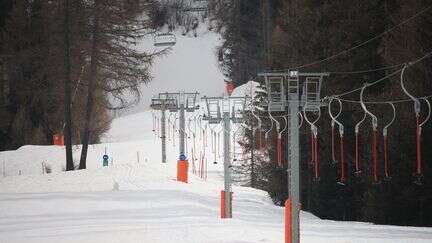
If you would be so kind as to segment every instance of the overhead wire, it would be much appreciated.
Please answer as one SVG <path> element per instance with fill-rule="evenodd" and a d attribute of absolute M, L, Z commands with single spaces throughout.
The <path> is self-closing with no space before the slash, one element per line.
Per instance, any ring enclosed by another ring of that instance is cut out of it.
<path fill-rule="evenodd" d="M 408 102 L 412 102 L 412 100 L 410 99 L 399 99 L 401 100 L 397 100 L 381 101 L 373 101 L 363 102 L 366 104 L 384 104 L 391 103 L 395 104 Z M 340 99 L 341 101 L 349 103 L 357 103 L 359 104 L 360 102 L 356 100 L 342 99 Z M 419 97 L 417 98 L 423 99 L 427 99 L 432 98 L 432 95 L 430 95 L 426 96 Z"/>
<path fill-rule="evenodd" d="M 309 63 L 298 66 L 292 69 L 296 70 L 302 68 L 313 66 L 322 63 L 336 58 L 344 54 L 348 53 L 365 45 L 375 40 L 380 38 L 385 35 L 391 32 L 397 28 L 403 25 L 420 16 L 425 13 L 431 9 L 432 9 L 432 5 L 430 5 L 424 9 L 423 10 L 418 12 L 412 16 L 396 25 L 373 37 L 361 43 L 350 48 L 346 49 L 328 57 Z"/>
<path fill-rule="evenodd" d="M 330 71 L 327 73 L 334 74 L 359 74 L 375 72 L 380 71 L 388 70 L 393 69 L 399 67 L 401 67 L 405 64 L 396 64 L 394 65 L 377 68 L 364 70 L 352 71 Z"/>
<path fill-rule="evenodd" d="M 381 82 L 388 79 L 388 78 L 400 73 L 401 71 L 402 73 L 403 68 L 401 68 L 373 82 L 367 84 L 368 86 L 372 86 Z M 414 65 L 418 63 L 431 56 L 432 54 L 432 52 L 429 52 L 419 58 L 407 63 L 408 68 L 409 67 Z M 334 95 L 332 95 L 332 97 L 336 97 L 340 98 L 340 97 L 348 95 L 356 92 L 361 91 L 362 87 L 360 87 L 355 89 L 338 94 Z M 385 101 L 384 103 L 387 102 L 389 101 Z"/>
<path fill-rule="evenodd" d="M 393 69 L 399 67 L 401 67 L 405 64 L 403 63 L 399 63 L 401 64 L 389 65 L 391 66 L 386 66 L 375 68 L 359 70 L 347 71 L 321 71 L 331 75 L 332 74 L 336 75 L 341 74 L 359 74 L 375 72 L 380 71 Z M 291 70 L 287 69 L 272 69 L 267 72 L 288 72 Z"/>

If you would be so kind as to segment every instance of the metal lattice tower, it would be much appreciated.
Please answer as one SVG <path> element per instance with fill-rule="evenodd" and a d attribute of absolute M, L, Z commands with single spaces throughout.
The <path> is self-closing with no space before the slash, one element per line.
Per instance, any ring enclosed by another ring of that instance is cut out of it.
<path fill-rule="evenodd" d="M 300 220 L 299 216 L 300 210 L 300 158 L 299 135 L 299 118 L 298 114 L 301 108 L 307 103 L 309 107 L 313 107 L 318 110 L 321 105 L 320 95 L 321 91 L 321 84 L 324 77 L 330 75 L 327 73 L 301 73 L 297 71 L 290 71 L 286 72 L 270 72 L 260 73 L 259 76 L 263 77 L 265 81 L 267 89 L 267 103 L 269 112 L 279 112 L 284 111 L 288 112 L 288 125 L 286 139 L 286 149 L 288 153 L 287 179 L 288 185 L 288 196 L 291 203 L 291 243 L 300 243 Z"/>
<path fill-rule="evenodd" d="M 231 150 L 230 146 L 231 142 L 230 138 L 231 134 L 231 123 L 241 123 L 244 121 L 243 116 L 246 106 L 247 101 L 251 98 L 247 96 L 243 97 L 205 97 L 201 98 L 205 101 L 207 110 L 205 115 L 203 116 L 203 120 L 207 120 L 211 124 L 216 124 L 223 123 L 224 138 L 223 142 L 224 146 L 224 175 L 225 211 L 225 218 L 232 218 L 232 199 L 230 195 L 232 191 L 231 184 L 232 184 L 231 179 Z"/>
<path fill-rule="evenodd" d="M 174 93 L 164 92 L 165 93 L 160 93 L 157 97 L 152 99 L 151 108 L 155 110 L 160 110 L 162 114 L 161 118 L 161 122 L 162 156 L 162 162 L 166 163 L 166 117 L 165 113 L 167 109 L 170 112 L 179 112 L 179 154 L 186 156 L 185 145 L 185 112 L 194 112 L 200 108 L 197 104 L 197 98 L 198 94 L 197 92 L 193 93 L 181 92 Z"/>

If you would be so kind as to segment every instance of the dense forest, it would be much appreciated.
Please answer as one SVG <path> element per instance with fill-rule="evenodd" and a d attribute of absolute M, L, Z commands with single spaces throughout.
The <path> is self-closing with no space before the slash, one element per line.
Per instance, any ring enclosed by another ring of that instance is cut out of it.
<path fill-rule="evenodd" d="M 345 92 L 385 77 L 383 81 L 366 89 L 364 99 L 371 102 L 410 100 L 402 91 L 400 83 L 400 74 L 403 64 L 415 61 L 422 57 L 427 57 L 407 68 L 403 75 L 408 90 L 417 97 L 430 96 L 432 89 L 432 63 L 428 55 L 432 48 L 432 10 L 429 2 L 417 0 L 329 1 L 312 0 L 260 1 L 220 1 L 213 1 L 214 17 L 218 22 L 218 29 L 225 40 L 218 51 L 221 68 L 238 86 L 250 80 L 260 81 L 263 89 L 255 101 L 258 106 L 266 95 L 264 82 L 256 74 L 264 70 L 293 70 L 303 72 L 329 72 L 323 83 L 321 97 L 328 97 Z M 303 209 L 327 219 L 368 221 L 384 224 L 432 226 L 432 180 L 431 152 L 427 147 L 431 143 L 432 133 L 430 122 L 424 125 L 422 131 L 422 175 L 416 175 L 416 118 L 412 102 L 394 102 L 396 110 L 396 120 L 388 130 L 388 151 L 389 171 L 385 176 L 382 129 L 392 118 L 392 107 L 386 103 L 368 104 L 368 108 L 378 117 L 378 180 L 374 181 L 371 154 L 371 123 L 368 118 L 360 128 L 360 157 L 362 173 L 355 175 L 355 124 L 362 119 L 364 113 L 359 103 L 359 92 L 354 92 L 344 97 L 340 119 L 345 127 L 345 140 L 346 180 L 344 186 L 338 184 L 339 164 L 332 163 L 331 138 L 331 120 L 325 107 L 321 108 L 322 116 L 318 123 L 318 155 L 320 162 L 320 181 L 314 180 L 311 162 L 310 127 L 304 124 L 301 131 L 302 201 Z M 282 203 L 287 195 L 286 168 L 278 168 L 276 162 L 275 142 L 269 142 L 268 153 L 255 155 L 254 166 L 241 164 L 239 171 L 251 174 L 252 186 L 268 191 L 276 203 Z M 249 129 L 245 134 L 244 146 L 250 151 L 252 145 L 257 149 L 258 135 L 253 138 Z M 258 111 L 263 118 L 263 129 L 269 129 L 269 119 L 267 113 Z M 425 117 L 427 112 L 426 102 L 422 101 L 421 117 Z M 254 122 L 250 127 L 256 126 L 256 118 L 247 119 Z M 273 132 L 268 141 L 275 141 Z M 339 154 L 339 146 L 334 153 Z"/>
<path fill-rule="evenodd" d="M 133 46 L 149 32 L 153 21 L 138 18 L 144 13 L 150 13 L 155 5 L 154 1 L 127 0 L 121 1 L 98 0 L 86 1 L 65 0 L 61 1 L 41 0 L 16 1 L 10 0 L 0 0 L 0 88 L 1 100 L 0 149 L 13 149 L 26 144 L 52 144 L 53 134 L 64 134 L 65 143 L 67 148 L 67 161 L 66 170 L 71 170 L 78 166 L 78 161 L 72 161 L 71 144 L 84 144 L 79 162 L 80 169 L 86 168 L 87 144 L 97 142 L 99 138 L 109 127 L 111 120 L 110 111 L 125 108 L 135 103 L 140 98 L 139 86 L 151 80 L 149 70 L 153 57 L 163 53 L 143 53 L 136 50 Z"/>

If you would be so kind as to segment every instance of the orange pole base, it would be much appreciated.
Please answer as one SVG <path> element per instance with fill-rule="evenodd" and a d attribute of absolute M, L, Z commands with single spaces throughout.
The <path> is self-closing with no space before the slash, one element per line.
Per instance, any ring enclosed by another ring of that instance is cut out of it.
<path fill-rule="evenodd" d="M 225 191 L 222 190 L 221 193 L 221 218 L 228 218 L 226 217 L 225 208 Z M 232 217 L 232 208 L 233 196 L 233 192 L 231 192 L 231 219 Z"/>
<path fill-rule="evenodd" d="M 292 243 L 292 203 L 290 199 L 288 198 L 285 202 L 285 243 Z M 299 203 L 298 206 L 299 209 L 298 216 L 300 216 L 300 212 L 303 204 Z M 298 224 L 298 229 L 300 229 L 300 219 L 299 217 Z M 300 232 L 298 232 L 298 238 L 300 241 Z"/>
<path fill-rule="evenodd" d="M 291 200 L 289 199 L 288 198 L 285 202 L 285 243 L 292 243 L 292 223 L 291 218 L 292 220 L 291 207 Z"/>
<path fill-rule="evenodd" d="M 179 160 L 177 164 L 177 181 L 184 182 L 184 183 L 188 183 L 188 161 L 186 160 Z"/>

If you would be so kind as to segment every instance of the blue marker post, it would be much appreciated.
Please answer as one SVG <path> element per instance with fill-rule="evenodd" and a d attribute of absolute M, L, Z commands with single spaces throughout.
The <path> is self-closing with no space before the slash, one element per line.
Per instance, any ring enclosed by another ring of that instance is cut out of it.
<path fill-rule="evenodd" d="M 104 156 L 103 154 L 103 165 L 104 167 L 108 166 L 109 157 L 106 153 Z"/>

